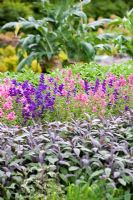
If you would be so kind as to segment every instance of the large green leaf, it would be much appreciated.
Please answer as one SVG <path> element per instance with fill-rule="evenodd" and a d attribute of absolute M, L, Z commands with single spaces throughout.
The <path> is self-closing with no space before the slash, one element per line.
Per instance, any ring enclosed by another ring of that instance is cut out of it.
<path fill-rule="evenodd" d="M 35 53 L 31 53 L 28 57 L 23 59 L 19 64 L 17 68 L 17 71 L 21 71 L 25 66 L 25 65 L 29 65 L 29 67 L 33 59 L 37 57 L 37 54 Z"/>
<path fill-rule="evenodd" d="M 89 23 L 88 26 L 89 28 L 93 28 L 94 29 L 105 24 L 105 23 L 109 23 L 113 20 L 112 19 L 108 19 L 104 18 L 106 19 L 102 19 Z"/>
<path fill-rule="evenodd" d="M 6 24 L 2 27 L 2 29 L 15 28 L 18 23 L 19 22 L 10 22 Z"/>
<path fill-rule="evenodd" d="M 82 47 L 88 59 L 88 61 L 92 59 L 93 58 L 95 54 L 95 50 L 91 43 L 85 42 L 81 42 Z"/>

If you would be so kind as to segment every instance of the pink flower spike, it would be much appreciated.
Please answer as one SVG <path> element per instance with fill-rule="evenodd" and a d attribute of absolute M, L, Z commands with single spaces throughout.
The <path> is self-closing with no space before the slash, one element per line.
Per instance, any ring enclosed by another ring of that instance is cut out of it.
<path fill-rule="evenodd" d="M 5 104 L 4 102 L 3 109 L 8 110 L 12 109 L 13 108 L 12 103 L 13 102 L 6 102 Z"/>
<path fill-rule="evenodd" d="M 3 116 L 3 112 L 1 108 L 0 109 L 0 118 L 4 117 Z"/>
<path fill-rule="evenodd" d="M 55 80 L 58 82 L 60 80 L 59 76 L 56 76 Z"/>
<path fill-rule="evenodd" d="M 72 70 L 68 70 L 67 75 L 69 78 L 72 76 Z"/>
<path fill-rule="evenodd" d="M 79 82 L 80 85 L 83 90 L 85 88 L 84 84 L 84 80 L 80 79 Z"/>
<path fill-rule="evenodd" d="M 95 105 L 92 110 L 92 112 L 95 112 L 93 113 L 97 112 L 97 109 Z"/>
<path fill-rule="evenodd" d="M 63 89 L 62 92 L 62 96 L 67 96 L 67 91 Z"/>
<path fill-rule="evenodd" d="M 10 112 L 7 116 L 7 119 L 11 121 L 16 119 L 15 112 L 14 111 Z"/>
<path fill-rule="evenodd" d="M 78 80 L 80 77 L 80 73 L 78 73 L 77 76 Z"/>
<path fill-rule="evenodd" d="M 122 74 L 120 77 L 119 83 L 121 87 L 122 86 L 126 85 L 126 80 Z"/>
<path fill-rule="evenodd" d="M 9 78 L 5 78 L 4 80 L 4 84 L 7 85 L 10 83 L 10 79 Z"/>
<path fill-rule="evenodd" d="M 133 87 L 133 74 L 129 75 L 128 79 L 129 83 L 129 85 L 132 85 Z"/>

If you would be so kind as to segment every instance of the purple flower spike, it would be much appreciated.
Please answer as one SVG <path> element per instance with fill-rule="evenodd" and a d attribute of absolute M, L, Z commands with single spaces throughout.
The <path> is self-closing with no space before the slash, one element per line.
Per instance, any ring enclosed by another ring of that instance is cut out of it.
<path fill-rule="evenodd" d="M 62 91 L 64 88 L 64 84 L 60 84 L 58 87 L 58 91 L 60 95 L 62 95 Z"/>
<path fill-rule="evenodd" d="M 125 106 L 125 111 L 129 111 L 129 106 Z"/>
<path fill-rule="evenodd" d="M 95 83 L 94 92 L 94 93 L 97 92 L 98 89 L 100 84 L 100 80 L 97 78 Z"/>
<path fill-rule="evenodd" d="M 115 100 L 119 99 L 118 98 L 118 96 L 119 94 L 117 89 L 115 89 L 113 95 L 114 93 Z"/>
<path fill-rule="evenodd" d="M 85 91 L 87 95 L 90 88 L 88 82 L 89 81 L 84 80 Z"/>
<path fill-rule="evenodd" d="M 44 75 L 45 74 L 41 73 L 40 78 L 40 83 L 43 84 L 44 84 Z"/>
<path fill-rule="evenodd" d="M 106 80 L 104 80 L 102 84 L 102 90 L 105 94 L 106 92 Z"/>

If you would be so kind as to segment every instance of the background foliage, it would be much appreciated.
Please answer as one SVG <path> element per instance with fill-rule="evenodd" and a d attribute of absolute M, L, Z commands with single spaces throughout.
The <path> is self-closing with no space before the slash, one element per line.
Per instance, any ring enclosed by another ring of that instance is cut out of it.
<path fill-rule="evenodd" d="M 17 20 L 20 16 L 23 17 L 27 17 L 32 15 L 33 13 L 32 8 L 31 10 L 31 5 L 26 3 L 22 3 L 18 1 L 10 1 L 4 0 L 1 4 L 1 0 L 0 3 L 0 26 L 1 26 L 8 22 Z"/>
<path fill-rule="evenodd" d="M 25 18 L 33 13 L 34 17 L 40 19 L 38 18 L 42 17 L 43 13 L 41 10 L 41 0 L 28 0 L 30 1 L 22 0 L 1 0 L 0 3 L 0 26 L 1 26 L 10 21 L 14 21 L 17 20 L 20 16 Z M 87 15 L 89 17 L 97 18 L 100 16 L 105 17 L 109 17 L 113 14 L 123 17 L 125 15 L 126 11 L 130 10 L 133 6 L 133 4 L 132 0 L 116 0 L 118 1 L 112 0 L 106 0 L 106 7 L 105 5 L 105 1 L 103 0 L 92 0 L 90 4 L 86 7 Z M 50 2 L 54 2 L 53 0 Z M 6 18 L 5 16 L 6 14 Z"/>

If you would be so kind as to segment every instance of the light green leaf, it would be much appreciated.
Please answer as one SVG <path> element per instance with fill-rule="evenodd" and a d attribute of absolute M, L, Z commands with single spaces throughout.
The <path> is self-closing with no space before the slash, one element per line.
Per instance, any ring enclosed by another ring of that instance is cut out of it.
<path fill-rule="evenodd" d="M 118 180 L 120 184 L 123 184 L 121 185 L 126 186 L 126 182 L 121 178 L 118 179 Z"/>
<path fill-rule="evenodd" d="M 69 171 L 75 171 L 79 169 L 79 167 L 75 166 L 71 166 L 70 168 L 69 166 Z"/>

